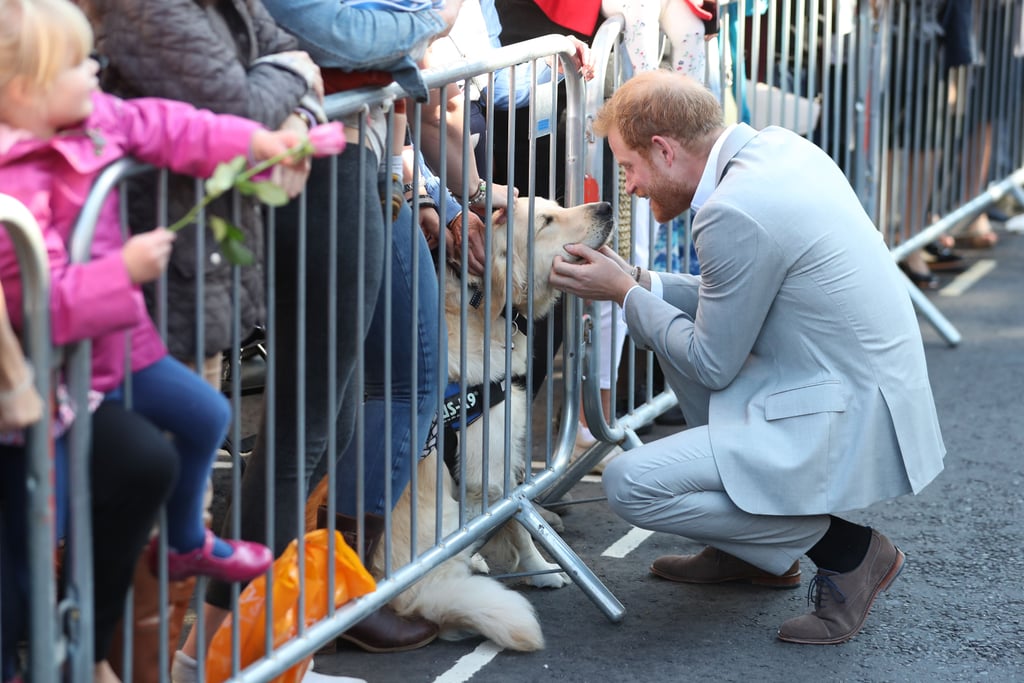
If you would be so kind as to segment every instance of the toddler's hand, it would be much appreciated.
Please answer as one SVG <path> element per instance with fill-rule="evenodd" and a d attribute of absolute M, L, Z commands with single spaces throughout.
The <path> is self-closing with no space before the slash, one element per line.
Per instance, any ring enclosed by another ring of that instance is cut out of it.
<path fill-rule="evenodd" d="M 176 235 L 165 228 L 159 227 L 151 231 L 132 236 L 126 243 L 122 249 L 122 257 L 129 275 L 133 283 L 140 284 L 150 282 L 158 278 L 166 267 L 172 250 L 172 244 Z"/>

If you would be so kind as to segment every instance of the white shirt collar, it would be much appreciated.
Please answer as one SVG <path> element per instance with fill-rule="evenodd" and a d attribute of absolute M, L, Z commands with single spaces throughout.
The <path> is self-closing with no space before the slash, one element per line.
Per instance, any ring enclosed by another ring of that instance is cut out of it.
<path fill-rule="evenodd" d="M 715 176 L 715 170 L 718 165 L 718 158 L 725 141 L 738 124 L 730 124 L 718 137 L 711 150 L 705 167 L 691 203 L 691 210 L 695 212 L 701 208 L 717 185 L 717 180 Z"/>

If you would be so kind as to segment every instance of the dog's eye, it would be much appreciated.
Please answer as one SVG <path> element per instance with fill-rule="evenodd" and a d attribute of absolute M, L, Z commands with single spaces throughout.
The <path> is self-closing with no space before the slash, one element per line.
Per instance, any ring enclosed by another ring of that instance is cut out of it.
<path fill-rule="evenodd" d="M 553 217 L 549 215 L 543 215 L 539 217 L 539 221 L 537 225 L 537 231 L 542 230 L 553 222 Z"/>

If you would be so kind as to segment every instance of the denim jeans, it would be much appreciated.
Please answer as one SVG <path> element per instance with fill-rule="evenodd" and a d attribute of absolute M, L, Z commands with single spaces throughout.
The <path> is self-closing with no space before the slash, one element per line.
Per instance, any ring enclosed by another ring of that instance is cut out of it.
<path fill-rule="evenodd" d="M 305 192 L 305 222 L 300 221 L 302 197 L 277 211 L 275 240 L 267 240 L 267 254 L 274 253 L 275 265 L 269 290 L 274 294 L 274 317 L 268 320 L 271 336 L 270 361 L 273 367 L 273 424 L 267 422 L 266 411 L 242 480 L 240 507 L 240 538 L 267 543 L 277 556 L 301 530 L 302 514 L 312 475 L 327 453 L 332 424 L 337 452 L 344 452 L 353 433 L 359 397 L 357 384 L 353 380 L 359 345 L 367 333 L 379 290 L 383 267 L 383 220 L 377 184 L 377 156 L 358 145 L 351 143 L 337 159 L 337 180 L 333 187 L 329 159 L 315 159 Z M 332 256 L 328 245 L 332 197 L 337 197 L 337 248 L 333 256 L 337 277 L 333 311 L 330 307 L 328 277 Z M 211 580 L 206 602 L 226 609 L 230 603 L 229 585 Z M 271 444 L 273 448 L 273 529 L 266 528 L 267 465 Z M 365 213 L 364 241 L 365 255 L 362 293 L 358 287 L 359 250 L 358 245 L 360 205 Z M 333 354 L 335 395 L 329 397 L 328 358 Z M 332 315 L 337 321 L 337 337 L 332 346 L 327 322 Z M 355 328 L 359 309 L 366 311 L 363 330 Z M 230 510 L 225 520 L 223 535 L 231 536 Z M 300 377 L 306 386 L 301 398 L 298 391 Z M 335 401 L 333 413 L 329 409 L 331 397 Z M 300 298 L 300 284 L 304 289 L 304 300 Z M 299 313 L 304 310 L 301 331 Z M 360 166 L 361 149 L 366 155 Z"/>
<path fill-rule="evenodd" d="M 438 311 L 438 282 L 431 254 L 421 231 L 412 222 L 411 208 L 403 203 L 400 215 L 392 227 L 391 280 L 390 296 L 386 297 L 383 286 L 374 313 L 367 340 L 365 357 L 364 462 L 365 512 L 382 514 L 386 507 L 386 477 L 391 476 L 392 501 L 396 501 L 410 479 L 411 471 L 427 438 L 437 406 L 438 348 L 439 318 Z M 338 461 L 336 497 L 336 508 L 339 513 L 357 517 L 358 441 L 353 439 Z M 390 403 L 390 459 L 387 452 L 384 435 L 389 430 L 385 383 L 385 363 L 391 358 Z M 419 297 L 413 308 L 414 262 L 419 266 L 414 278 Z M 386 343 L 386 326 L 391 321 L 391 344 Z M 416 415 L 416 434 L 412 434 L 412 414 Z M 415 395 L 413 384 L 413 361 L 415 365 Z"/>

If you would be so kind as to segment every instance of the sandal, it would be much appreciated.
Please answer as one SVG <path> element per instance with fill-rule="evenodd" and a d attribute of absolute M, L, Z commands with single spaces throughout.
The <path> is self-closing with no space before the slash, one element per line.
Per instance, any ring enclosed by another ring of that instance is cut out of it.
<path fill-rule="evenodd" d="M 979 232 L 957 236 L 954 241 L 956 247 L 963 249 L 989 249 L 995 246 L 998 241 L 998 235 L 991 230 L 986 232 Z"/>
<path fill-rule="evenodd" d="M 967 267 L 967 261 L 962 255 L 947 247 L 941 246 L 938 242 L 934 242 L 924 247 L 925 254 L 923 257 L 931 271 L 955 272 L 963 272 Z"/>
<path fill-rule="evenodd" d="M 956 248 L 975 249 L 988 249 L 994 247 L 998 240 L 998 236 L 993 230 L 986 214 L 980 214 L 966 229 L 963 233 L 954 239 Z"/>

